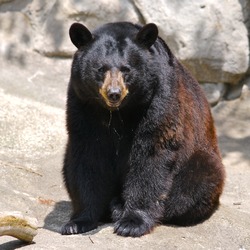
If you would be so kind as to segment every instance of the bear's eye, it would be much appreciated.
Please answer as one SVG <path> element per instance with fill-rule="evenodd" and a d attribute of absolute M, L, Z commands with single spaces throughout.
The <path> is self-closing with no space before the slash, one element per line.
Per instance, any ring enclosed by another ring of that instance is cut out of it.
<path fill-rule="evenodd" d="M 121 66 L 120 69 L 121 72 L 125 73 L 129 73 L 130 71 L 130 67 L 128 66 Z"/>
<path fill-rule="evenodd" d="M 104 73 L 109 69 L 107 65 L 103 65 L 98 67 L 97 66 L 97 71 L 100 73 Z"/>
<path fill-rule="evenodd" d="M 102 66 L 98 68 L 98 72 L 103 73 L 105 73 L 106 69 L 106 67 L 104 66 Z"/>

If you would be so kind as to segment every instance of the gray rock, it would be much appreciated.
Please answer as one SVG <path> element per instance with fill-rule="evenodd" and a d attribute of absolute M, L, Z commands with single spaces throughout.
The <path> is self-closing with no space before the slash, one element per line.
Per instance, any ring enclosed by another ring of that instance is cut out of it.
<path fill-rule="evenodd" d="M 244 99 L 248 97 L 248 91 L 250 91 L 250 76 L 248 77 L 243 81 L 243 85 L 242 90 L 241 99 Z"/>
<path fill-rule="evenodd" d="M 13 60 L 17 59 L 21 62 L 25 61 L 24 51 L 31 50 L 33 49 L 34 41 L 32 34 L 34 33 L 27 18 L 20 12 L 5 11 L 7 12 L 0 12 L 0 53 L 3 58 L 7 60 Z"/>
<path fill-rule="evenodd" d="M 244 22 L 247 23 L 249 4 L 246 0 L 241 0 L 243 8 L 243 14 L 239 0 L 225 1 L 209 1 L 205 0 L 199 1 L 157 1 L 153 4 L 148 0 L 126 0 L 122 1 L 116 0 L 107 1 L 87 0 L 80 2 L 76 0 L 68 0 L 64 1 L 50 0 L 41 1 L 37 0 L 9 1 L 0 1 L 0 22 L 1 26 L 0 33 L 1 44 L 0 51 L 5 58 L 18 57 L 20 61 L 24 60 L 22 51 L 35 51 L 50 57 L 71 57 L 75 49 L 68 36 L 68 31 L 71 24 L 76 21 L 83 23 L 92 29 L 106 22 L 121 21 L 130 21 L 136 23 L 155 22 L 159 27 L 162 36 L 176 55 L 191 71 L 200 82 L 218 82 L 236 84 L 241 80 L 248 67 L 249 55 L 247 32 Z"/>
<path fill-rule="evenodd" d="M 85 0 L 83 3 L 76 0 L 68 0 L 64 1 L 48 0 L 43 1 L 35 0 L 25 0 L 21 2 L 16 1 L 0 2 L 0 19 L 1 27 L 0 36 L 4 42 L 4 46 L 10 47 L 13 42 L 18 49 L 34 50 L 47 56 L 66 57 L 71 57 L 75 49 L 68 36 L 68 31 L 71 24 L 76 21 L 83 23 L 91 29 L 92 29 L 106 22 L 123 21 L 139 22 L 139 16 L 135 7 L 129 0 L 120 1 L 118 0 L 112 0 L 107 3 L 107 2 L 95 0 Z M 5 48 L 10 51 L 13 51 L 13 48 Z"/>
<path fill-rule="evenodd" d="M 210 104 L 212 106 L 216 105 L 221 99 L 223 97 L 225 90 L 226 89 L 225 84 L 221 83 L 215 84 L 217 83 L 202 83 L 201 86 L 203 89 Z"/>
<path fill-rule="evenodd" d="M 243 82 L 238 83 L 240 84 L 234 85 L 229 85 L 228 84 L 227 89 L 224 96 L 225 100 L 234 100 L 240 97 L 242 93 L 243 83 Z"/>
<path fill-rule="evenodd" d="M 146 22 L 155 22 L 159 27 L 162 35 L 176 55 L 192 72 L 195 77 L 201 82 L 219 82 L 237 84 L 247 70 L 249 60 L 248 55 L 249 53 L 247 31 L 243 21 L 243 16 L 241 6 L 237 0 L 228 1 L 226 0 L 218 1 L 214 0 L 210 1 L 169 1 L 159 0 L 152 5 L 151 1 L 145 0 L 134 0 L 135 4 L 142 14 Z"/>
<path fill-rule="evenodd" d="M 139 20 L 136 10 L 129 0 L 120 1 L 118 0 L 112 0 L 107 2 L 95 0 L 86 0 L 82 2 L 75 0 L 58 1 L 54 0 L 47 0 L 42 2 L 38 1 L 34 1 L 23 10 L 26 16 L 28 16 L 34 30 L 35 41 L 34 45 L 34 49 L 40 53 L 49 56 L 71 56 L 75 49 L 68 36 L 68 32 L 70 25 L 74 22 L 80 22 L 85 24 L 89 29 L 93 29 L 102 24 L 107 22 L 124 21 L 138 22 Z"/>
<path fill-rule="evenodd" d="M 250 30 L 250 1 L 248 0 L 239 0 L 240 3 L 242 7 L 243 12 L 244 22 L 248 30 Z M 249 32 L 248 35 L 249 36 L 250 36 Z"/>

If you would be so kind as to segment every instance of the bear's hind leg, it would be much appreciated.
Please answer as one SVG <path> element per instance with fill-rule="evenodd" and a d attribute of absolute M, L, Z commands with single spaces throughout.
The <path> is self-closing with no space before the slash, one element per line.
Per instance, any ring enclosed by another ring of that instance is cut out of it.
<path fill-rule="evenodd" d="M 165 202 L 165 212 L 164 221 L 169 224 L 174 224 L 184 226 L 194 225 L 208 219 L 218 207 L 219 203 L 219 198 L 223 188 L 224 182 L 224 169 L 219 156 L 200 151 L 198 151 L 191 157 L 186 165 L 182 168 L 173 181 L 173 185 L 167 200 Z"/>

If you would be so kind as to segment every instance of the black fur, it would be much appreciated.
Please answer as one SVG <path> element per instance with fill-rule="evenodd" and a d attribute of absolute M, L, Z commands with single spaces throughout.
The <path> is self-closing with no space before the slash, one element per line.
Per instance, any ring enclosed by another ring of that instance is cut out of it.
<path fill-rule="evenodd" d="M 159 223 L 172 223 L 180 225 L 191 225 L 201 222 L 209 217 L 217 207 L 222 190 L 224 177 L 224 169 L 221 162 L 213 121 L 208 104 L 198 84 L 176 59 L 162 39 L 158 37 L 157 25 L 152 24 L 142 27 L 128 23 L 112 23 L 105 25 L 91 33 L 82 25 L 73 23 L 70 33 L 72 41 L 78 49 L 74 57 L 68 90 L 67 111 L 67 120 L 68 140 L 63 169 L 64 180 L 73 205 L 73 212 L 70 222 L 63 226 L 61 234 L 73 234 L 86 232 L 97 227 L 99 221 L 112 217 L 115 223 L 114 230 L 117 235 L 137 237 L 150 232 Z M 109 109 L 99 92 L 104 80 L 106 71 L 115 69 L 121 72 L 129 92 L 117 109 Z"/>

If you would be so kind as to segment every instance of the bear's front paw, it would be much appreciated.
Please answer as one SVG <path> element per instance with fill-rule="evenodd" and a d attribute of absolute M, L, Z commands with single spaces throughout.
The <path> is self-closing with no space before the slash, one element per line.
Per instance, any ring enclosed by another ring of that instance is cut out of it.
<path fill-rule="evenodd" d="M 153 228 L 155 224 L 152 218 L 146 213 L 142 211 L 136 211 L 130 212 L 125 215 L 119 220 L 115 223 L 114 232 L 119 235 L 127 237 L 129 236 L 134 237 L 139 237 L 150 232 Z"/>
<path fill-rule="evenodd" d="M 70 221 L 64 225 L 61 230 L 61 234 L 64 235 L 78 234 L 87 232 L 92 230 L 96 228 L 97 228 L 97 224 L 88 222 L 80 221 Z"/>

